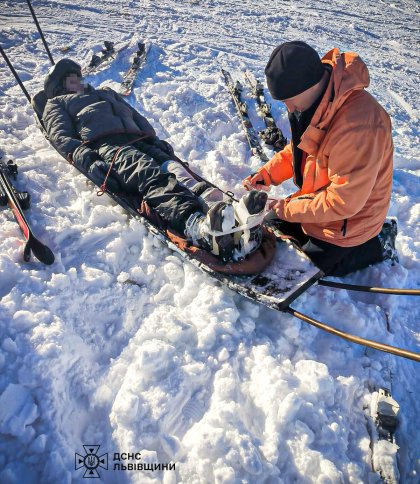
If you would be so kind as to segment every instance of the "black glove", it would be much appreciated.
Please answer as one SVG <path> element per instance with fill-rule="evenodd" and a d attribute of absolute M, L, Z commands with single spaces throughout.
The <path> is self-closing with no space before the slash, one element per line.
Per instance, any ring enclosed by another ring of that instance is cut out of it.
<path fill-rule="evenodd" d="M 173 147 L 167 142 L 158 138 L 157 137 L 153 144 L 161 150 L 166 153 L 171 157 L 175 155 L 175 153 Z"/>

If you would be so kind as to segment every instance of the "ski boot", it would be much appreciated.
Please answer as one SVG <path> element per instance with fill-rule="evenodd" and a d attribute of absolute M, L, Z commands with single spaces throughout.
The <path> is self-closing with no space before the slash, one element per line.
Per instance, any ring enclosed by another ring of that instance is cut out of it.
<path fill-rule="evenodd" d="M 109 53 L 114 51 L 114 43 L 110 41 L 104 41 L 104 45 L 106 47 L 101 51 L 105 54 Z"/>
<path fill-rule="evenodd" d="M 232 260 L 235 249 L 235 242 L 234 233 L 231 231 L 235 224 L 234 210 L 231 204 L 220 201 L 213 204 L 205 215 L 201 212 L 194 212 L 188 219 L 186 223 L 185 235 L 188 239 L 192 240 L 193 244 L 211 252 L 213 254 L 219 257 L 224 261 Z"/>
<path fill-rule="evenodd" d="M 101 57 L 95 54 L 93 54 L 90 62 L 88 66 L 90 68 L 92 68 L 98 66 L 101 62 Z"/>
<path fill-rule="evenodd" d="M 265 209 L 268 196 L 266 192 L 262 191 L 252 190 L 243 196 L 239 202 L 234 203 L 235 219 L 238 225 L 242 230 L 239 232 L 235 232 L 235 242 L 237 247 L 236 258 L 242 258 L 258 249 L 262 241 L 262 225 L 265 214 Z"/>
<path fill-rule="evenodd" d="M 267 199 L 267 193 L 253 190 L 242 197 L 240 201 L 231 204 L 221 200 L 211 204 L 206 215 L 200 212 L 193 213 L 187 221 L 185 235 L 197 245 L 220 257 L 224 261 L 243 259 L 247 255 L 255 251 L 260 246 L 262 239 L 262 224 L 265 214 L 265 207 Z"/>

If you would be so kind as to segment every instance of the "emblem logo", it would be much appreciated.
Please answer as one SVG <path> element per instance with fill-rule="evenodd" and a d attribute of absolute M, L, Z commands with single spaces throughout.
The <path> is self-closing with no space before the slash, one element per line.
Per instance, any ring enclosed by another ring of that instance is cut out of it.
<path fill-rule="evenodd" d="M 108 470 L 108 455 L 107 453 L 100 455 L 97 454 L 101 445 L 83 445 L 85 452 L 84 456 L 78 453 L 75 454 L 75 471 L 83 467 L 85 468 L 84 478 L 100 478 L 99 472 L 97 470 L 99 467 Z"/>

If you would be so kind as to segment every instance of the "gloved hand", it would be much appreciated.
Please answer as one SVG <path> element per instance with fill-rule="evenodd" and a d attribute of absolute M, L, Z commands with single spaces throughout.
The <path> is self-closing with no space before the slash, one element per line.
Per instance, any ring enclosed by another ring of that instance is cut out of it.
<path fill-rule="evenodd" d="M 175 153 L 173 148 L 167 141 L 157 138 L 154 142 L 155 146 L 159 147 L 158 148 L 166 153 L 172 157 Z"/>
<path fill-rule="evenodd" d="M 261 190 L 268 191 L 270 187 L 266 185 L 265 182 L 263 175 L 259 173 L 253 173 L 243 180 L 242 185 L 248 190 Z"/>

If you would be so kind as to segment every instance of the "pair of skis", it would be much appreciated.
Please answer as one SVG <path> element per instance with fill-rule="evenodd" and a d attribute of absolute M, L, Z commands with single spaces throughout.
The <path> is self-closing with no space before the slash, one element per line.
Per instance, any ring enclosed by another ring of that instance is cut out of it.
<path fill-rule="evenodd" d="M 17 166 L 11 159 L 6 163 L 0 159 L 0 205 L 9 205 L 22 232 L 26 240 L 26 244 L 24 250 L 24 261 L 29 262 L 32 253 L 39 260 L 43 263 L 49 265 L 54 262 L 54 255 L 50 249 L 39 241 L 34 235 L 32 230 L 22 210 L 30 208 L 30 197 L 28 192 L 20 192 L 16 190 L 11 181 L 11 178 L 16 179 L 17 171 Z"/>
<path fill-rule="evenodd" d="M 131 93 L 138 73 L 146 61 L 147 55 L 146 45 L 142 42 L 137 42 L 137 50 L 132 58 L 128 69 L 123 76 L 123 81 L 122 81 L 119 89 L 119 93 L 124 96 L 129 96 Z M 123 50 L 128 46 L 124 45 L 117 50 L 113 42 L 105 41 L 104 44 L 105 48 L 101 50 L 100 54 L 94 54 L 88 66 L 82 70 L 84 76 L 95 74 L 101 68 L 109 64 Z"/>
<path fill-rule="evenodd" d="M 248 107 L 242 96 L 243 90 L 243 85 L 238 79 L 235 83 L 230 73 L 226 69 L 221 69 L 226 86 L 232 98 L 241 121 L 250 148 L 253 155 L 258 157 L 263 164 L 270 160 L 265 153 L 261 144 L 261 141 L 271 146 L 274 151 L 281 151 L 287 143 L 287 141 L 282 132 L 277 126 L 271 111 L 271 107 L 266 100 L 262 83 L 249 71 L 245 71 L 245 78 L 250 88 L 251 93 L 257 104 L 257 113 L 263 118 L 266 128 L 258 133 L 254 128 L 248 113 Z"/>

